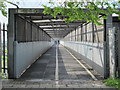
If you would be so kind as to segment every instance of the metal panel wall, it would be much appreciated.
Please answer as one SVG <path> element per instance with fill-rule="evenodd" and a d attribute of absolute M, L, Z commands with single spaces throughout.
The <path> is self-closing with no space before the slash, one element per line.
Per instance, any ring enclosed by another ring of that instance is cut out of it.
<path fill-rule="evenodd" d="M 25 18 L 19 15 L 15 15 L 15 20 L 16 18 L 15 23 L 15 41 L 21 42 L 25 42 L 38 41 L 47 41 L 48 39 L 46 38 L 52 38 L 47 34 L 45 33 L 47 32 L 45 32 L 34 23 L 33 23 L 29 20 L 28 20 Z"/>
<path fill-rule="evenodd" d="M 76 57 L 83 60 L 95 70 L 102 75 L 104 75 L 104 59 L 103 54 L 104 50 L 103 52 L 103 46 L 98 46 L 98 44 L 97 43 L 85 42 L 77 42 L 71 41 L 65 42 L 67 41 L 63 42 L 65 41 L 61 41 L 61 44 L 68 48 Z"/>
<path fill-rule="evenodd" d="M 15 53 L 14 51 L 15 55 L 15 59 L 14 57 L 15 63 L 14 61 L 15 64 L 14 68 L 15 70 L 15 74 L 14 72 L 15 76 L 14 78 L 19 78 L 28 67 L 41 56 L 44 52 L 50 48 L 53 44 L 52 42 L 43 41 L 39 42 L 33 42 L 19 43 L 17 41 L 13 44 L 15 45 Z"/>
<path fill-rule="evenodd" d="M 20 76 L 27 68 L 29 66 L 43 53 L 54 44 L 51 42 L 51 38 L 50 36 L 46 34 L 43 37 L 43 33 L 45 33 L 42 29 L 38 28 L 38 26 L 37 25 L 33 23 L 29 20 L 22 16 L 17 14 L 17 9 L 9 9 L 9 18 L 8 35 L 8 75 L 9 77 L 7 78 L 11 79 L 20 77 Z M 47 35 L 48 37 L 48 41 L 44 40 L 44 39 Z"/>
<path fill-rule="evenodd" d="M 103 34 L 104 26 L 99 26 L 92 23 L 88 23 L 81 25 L 81 27 L 77 28 L 75 32 L 75 30 L 70 33 L 62 40 L 62 44 L 74 53 L 78 58 L 82 59 L 90 65 L 91 67 L 102 75 L 104 76 L 104 56 L 103 41 Z M 103 23 L 103 20 L 100 21 Z M 70 38 L 72 38 L 71 42 L 70 39 Z M 74 33 L 77 32 L 76 34 Z M 76 38 L 78 39 L 75 39 Z"/>

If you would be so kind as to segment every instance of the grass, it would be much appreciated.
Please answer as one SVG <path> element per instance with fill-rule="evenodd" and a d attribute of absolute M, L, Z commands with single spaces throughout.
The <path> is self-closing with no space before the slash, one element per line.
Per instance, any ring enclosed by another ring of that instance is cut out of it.
<path fill-rule="evenodd" d="M 103 81 L 104 82 L 106 86 L 111 86 L 117 88 L 119 88 L 120 90 L 120 79 L 116 78 L 110 78 Z"/>
<path fill-rule="evenodd" d="M 2 73 L 0 73 L 1 80 L 2 79 L 8 79 L 8 77 L 5 72 L 4 74 L 3 71 L 4 70 L 2 69 Z M 2 59 L 1 64 L 2 67 L 3 68 L 3 60 Z M 5 67 L 7 68 L 7 60 L 5 61 L 6 65 Z"/>
<path fill-rule="evenodd" d="M 6 55 L 5 57 L 6 61 L 8 58 Z M 4 57 L 5 56 L 1 56 L 2 60 Z"/>
<path fill-rule="evenodd" d="M 2 59 L 1 63 L 2 69 L 3 67 L 3 63 L 4 61 Z M 6 66 L 5 66 L 7 69 L 7 60 L 6 58 L 5 61 Z M 5 57 L 7 58 L 7 56 Z"/>
<path fill-rule="evenodd" d="M 8 77 L 7 73 L 3 73 L 3 69 L 2 70 L 2 73 L 0 73 L 0 77 L 3 79 L 7 79 Z M 4 61 L 3 60 L 4 56 L 2 54 L 1 59 L 1 63 L 2 69 L 3 67 L 3 63 Z M 5 56 L 5 65 L 6 65 L 5 68 L 7 68 L 7 62 L 8 58 L 9 57 Z M 5 54 L 6 56 L 7 54 L 8 50 L 6 48 L 5 50 Z"/>
<path fill-rule="evenodd" d="M 0 73 L 1 80 L 2 79 L 8 79 L 8 76 L 6 74 L 2 73 Z"/>

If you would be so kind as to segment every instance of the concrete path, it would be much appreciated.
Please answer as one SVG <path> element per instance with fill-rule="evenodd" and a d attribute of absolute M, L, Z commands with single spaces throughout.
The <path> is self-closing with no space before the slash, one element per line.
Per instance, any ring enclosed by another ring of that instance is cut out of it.
<path fill-rule="evenodd" d="M 31 81 L 47 80 L 84 80 L 88 81 L 93 80 L 91 77 L 81 65 L 69 54 L 63 46 L 59 45 L 58 47 L 54 46 L 49 50 L 42 56 L 27 70 L 18 80 L 24 80 L 28 81 L 33 80 Z"/>
<path fill-rule="evenodd" d="M 86 68 L 89 68 L 93 74 L 98 80 L 96 81 L 94 81 L 92 77 L 88 73 L 67 51 L 63 46 L 59 45 L 60 46 L 54 46 L 50 49 L 43 55 L 27 70 L 26 71 L 19 79 L 15 80 L 4 80 L 3 83 L 3 87 L 6 88 L 44 88 L 72 88 L 69 90 L 76 90 L 78 90 L 74 88 L 86 88 L 81 90 L 89 90 L 89 88 L 98 88 L 102 90 L 105 88 L 109 88 L 111 87 L 107 87 L 101 82 L 102 78 L 99 74 L 88 67 Z M 84 65 L 87 66 L 82 60 L 81 60 Z M 109 89 L 112 90 L 114 90 L 114 88 Z"/>

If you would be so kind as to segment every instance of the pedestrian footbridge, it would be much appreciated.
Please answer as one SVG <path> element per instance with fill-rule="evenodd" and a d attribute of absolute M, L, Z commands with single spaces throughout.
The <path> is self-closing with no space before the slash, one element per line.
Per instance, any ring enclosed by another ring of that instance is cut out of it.
<path fill-rule="evenodd" d="M 55 81 L 56 80 L 70 80 L 91 81 L 96 80 L 96 78 L 100 80 L 102 79 L 101 75 L 100 75 L 91 69 L 91 67 L 89 67 L 86 65 L 85 64 L 85 62 L 81 60 L 81 63 L 87 67 L 88 71 L 89 70 L 94 73 L 94 77 L 86 71 L 84 67 L 72 56 L 70 52 L 68 52 L 68 50 L 61 45 L 55 45 L 53 46 L 35 62 L 34 61 L 34 65 L 33 63 L 30 68 L 26 70 L 26 72 L 18 79 L 23 79 L 27 81 L 32 81 L 51 80 Z"/>
<path fill-rule="evenodd" d="M 102 80 L 103 78 L 114 77 L 117 71 L 119 75 L 120 70 L 119 66 L 120 66 L 118 61 L 119 57 L 116 53 L 117 47 L 118 49 L 118 54 L 120 50 L 118 46 L 119 41 L 119 39 L 117 43 L 113 42 L 113 40 L 115 41 L 120 36 L 116 34 L 113 31 L 117 32 L 118 29 L 117 29 L 119 21 L 117 17 L 113 17 L 109 14 L 108 19 L 99 21 L 104 24 L 103 26 L 99 26 L 89 22 L 81 21 L 80 20 L 67 23 L 63 20 L 65 16 L 58 15 L 56 19 L 49 15 L 45 15 L 42 13 L 44 9 L 37 8 L 39 9 L 9 9 L 9 14 L 8 37 L 8 78 L 11 79 L 30 81 L 53 80 L 53 81 L 66 80 L 74 80 L 87 81 Z"/>

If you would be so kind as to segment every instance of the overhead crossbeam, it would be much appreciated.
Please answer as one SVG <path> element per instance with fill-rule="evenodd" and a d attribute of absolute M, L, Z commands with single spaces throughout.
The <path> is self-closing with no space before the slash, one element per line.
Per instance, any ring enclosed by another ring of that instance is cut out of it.
<path fill-rule="evenodd" d="M 66 35 L 80 26 L 84 23 L 85 23 L 85 21 L 77 20 L 79 21 L 74 21 L 67 23 L 64 21 L 64 18 L 67 18 L 68 16 L 57 15 L 56 18 L 55 18 L 50 15 L 44 15 L 42 12 L 45 10 L 43 9 L 20 9 L 19 11 L 18 9 L 18 14 L 16 14 L 22 17 L 24 17 L 24 19 L 26 19 L 32 23 L 33 23 L 38 26 L 41 30 L 45 31 L 50 36 L 55 38 L 56 37 L 65 37 Z"/>

